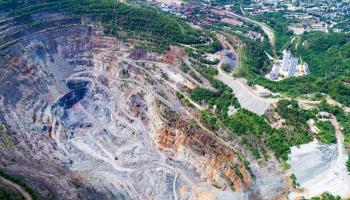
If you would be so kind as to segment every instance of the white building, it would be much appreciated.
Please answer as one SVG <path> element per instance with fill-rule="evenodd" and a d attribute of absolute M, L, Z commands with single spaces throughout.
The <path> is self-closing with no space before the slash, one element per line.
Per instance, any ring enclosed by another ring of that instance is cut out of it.
<path fill-rule="evenodd" d="M 286 78 L 302 76 L 308 75 L 310 73 L 309 70 L 307 63 L 303 62 L 297 57 L 293 57 L 290 51 L 284 49 L 283 54 L 283 59 L 281 60 L 277 59 L 273 59 L 273 58 L 269 56 L 273 61 L 273 64 L 270 73 L 268 73 L 265 77 L 271 80 L 276 81 L 282 80 Z"/>
<path fill-rule="evenodd" d="M 283 70 L 287 71 L 288 69 L 288 67 L 291 55 L 291 52 L 285 49 L 284 51 L 283 49 L 283 55 L 282 66 Z"/>

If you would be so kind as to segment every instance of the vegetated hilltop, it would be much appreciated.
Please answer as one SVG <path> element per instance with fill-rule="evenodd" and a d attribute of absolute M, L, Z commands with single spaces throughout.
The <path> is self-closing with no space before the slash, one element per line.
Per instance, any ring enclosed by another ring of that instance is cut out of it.
<path fill-rule="evenodd" d="M 277 52 L 278 55 L 286 46 L 292 37 L 293 36 L 293 32 L 288 29 L 288 24 L 297 20 L 289 19 L 285 17 L 284 16 L 285 12 L 272 12 L 270 13 L 264 13 L 261 15 L 254 16 L 253 18 L 257 20 L 265 23 L 269 26 L 274 30 L 275 40 L 275 45 Z"/>
<path fill-rule="evenodd" d="M 193 29 L 180 19 L 170 15 L 166 15 L 155 9 L 142 7 L 137 5 L 129 5 L 111 0 L 64 0 L 42 1 L 18 1 L 2 0 L 0 3 L 0 11 L 1 11 L 12 18 L 8 20 L 14 21 L 18 25 L 24 25 L 23 29 L 17 30 L 12 38 L 11 36 L 4 37 L 0 44 L 2 48 L 7 47 L 1 45 L 11 44 L 13 38 L 17 39 L 31 31 L 35 32 L 48 27 L 41 22 L 35 21 L 31 15 L 42 12 L 64 12 L 72 15 L 78 18 L 85 17 L 89 17 L 101 23 L 105 28 L 106 34 L 114 35 L 124 38 L 142 38 L 143 41 L 148 42 L 146 46 L 159 51 L 165 50 L 169 44 L 175 44 L 179 43 L 190 44 L 199 44 L 204 42 L 204 35 L 200 32 Z"/>
<path fill-rule="evenodd" d="M 256 66 L 251 65 L 250 59 L 256 60 L 261 57 L 253 57 L 254 53 L 249 47 L 245 49 L 245 53 L 246 57 L 244 66 L 242 69 L 241 74 L 246 77 L 251 81 L 255 81 L 254 83 L 262 85 L 270 89 L 274 92 L 284 92 L 290 95 L 295 96 L 302 94 L 306 94 L 318 92 L 325 93 L 331 96 L 332 98 L 341 103 L 348 106 L 350 105 L 350 87 L 349 83 L 350 77 L 350 43 L 348 35 L 340 33 L 309 33 L 296 38 L 291 45 L 290 49 L 303 60 L 308 63 L 310 70 L 310 75 L 297 78 L 291 78 L 276 82 L 270 81 L 264 78 L 263 79 L 263 74 L 256 73 L 257 69 L 263 69 L 264 65 L 260 64 Z M 256 49 L 253 45 L 251 49 Z M 265 55 L 265 60 L 269 59 Z M 263 56 L 262 52 L 260 55 Z"/>

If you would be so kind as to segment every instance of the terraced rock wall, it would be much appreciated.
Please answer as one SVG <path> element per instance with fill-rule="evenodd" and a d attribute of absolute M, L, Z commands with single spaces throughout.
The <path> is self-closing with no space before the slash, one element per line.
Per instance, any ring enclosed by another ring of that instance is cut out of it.
<path fill-rule="evenodd" d="M 208 137 L 204 131 L 195 128 L 187 122 L 188 115 L 176 96 L 177 81 L 187 79 L 181 76 L 178 66 L 171 67 L 161 62 L 164 55 L 151 53 L 144 56 L 144 60 L 134 61 L 130 55 L 138 41 L 123 42 L 114 37 L 105 36 L 102 29 L 94 23 L 80 22 L 61 14 L 50 13 L 34 14 L 33 19 L 40 21 L 39 27 L 27 29 L 8 19 L 1 19 L 1 31 L 0 88 L 0 123 L 5 124 L 14 146 L 0 151 L 0 165 L 8 173 L 19 177 L 32 186 L 42 199 L 167 199 L 189 198 L 195 196 L 200 192 L 209 191 L 216 195 L 220 191 L 213 184 L 228 191 L 231 196 L 245 189 L 251 184 L 251 178 L 247 170 L 232 152 L 223 148 L 214 138 Z M 167 123 L 174 118 L 170 115 L 163 116 L 163 106 L 183 117 L 187 120 L 177 119 L 178 123 Z M 167 151 L 183 151 L 178 156 Z"/>

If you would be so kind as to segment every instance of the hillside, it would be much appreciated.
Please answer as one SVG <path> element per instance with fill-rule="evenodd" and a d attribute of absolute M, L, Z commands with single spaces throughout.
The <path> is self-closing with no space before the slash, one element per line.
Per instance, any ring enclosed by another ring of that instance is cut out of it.
<path fill-rule="evenodd" d="M 348 106 L 350 105 L 350 99 L 348 98 L 350 94 L 350 89 L 349 85 L 350 73 L 349 69 L 350 59 L 349 55 L 350 49 L 350 43 L 347 35 L 335 33 L 311 33 L 296 38 L 290 46 L 290 49 L 303 60 L 309 64 L 311 74 L 307 76 L 296 78 L 291 78 L 277 82 L 269 81 L 262 77 L 262 74 L 252 73 L 243 69 L 242 73 L 251 80 L 255 80 L 257 76 L 261 77 L 254 82 L 270 89 L 274 92 L 279 92 L 286 93 L 292 96 L 297 96 L 303 94 L 307 94 L 319 92 L 329 95 L 338 102 Z M 263 69 L 264 65 L 253 66 L 251 60 L 245 64 L 248 70 L 254 68 Z M 251 57 L 253 54 L 248 54 L 247 60 L 256 59 Z M 267 60 L 267 57 L 262 55 L 263 59 Z M 267 71 L 261 70 L 259 73 Z"/>
<path fill-rule="evenodd" d="M 20 1 L 3 1 L 0 4 L 0 11 L 5 12 L 17 26 L 21 26 L 23 28 L 17 28 L 13 35 L 7 35 L 2 40 L 0 44 L 0 48 L 5 48 L 7 44 L 11 44 L 19 38 L 31 32 L 36 32 L 53 25 L 33 19 L 33 15 L 37 13 L 50 12 L 52 11 L 70 14 L 73 17 L 77 18 L 88 17 L 99 22 L 104 26 L 106 34 L 111 35 L 118 36 L 125 39 L 129 38 L 142 38 L 146 45 L 160 51 L 165 50 L 171 44 L 183 43 L 184 44 L 194 44 L 203 43 L 206 38 L 202 33 L 191 28 L 181 20 L 173 16 L 165 15 L 154 9 L 146 8 L 136 5 L 127 5 L 116 1 L 108 0 L 96 1 L 98 0 L 75 0 L 53 1 L 38 1 L 23 3 Z"/>

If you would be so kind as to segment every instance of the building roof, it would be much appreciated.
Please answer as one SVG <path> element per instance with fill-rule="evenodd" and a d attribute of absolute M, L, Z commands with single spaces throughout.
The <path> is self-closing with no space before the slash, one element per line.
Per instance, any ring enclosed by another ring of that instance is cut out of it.
<path fill-rule="evenodd" d="M 299 60 L 297 57 L 292 57 L 290 63 L 288 73 L 288 77 L 290 77 L 294 76 L 296 72 L 296 68 Z"/>
<path fill-rule="evenodd" d="M 288 70 L 288 65 L 290 60 L 291 54 L 291 52 L 286 50 L 283 51 L 284 54 L 282 64 L 283 70 L 287 70 L 286 71 Z"/>

